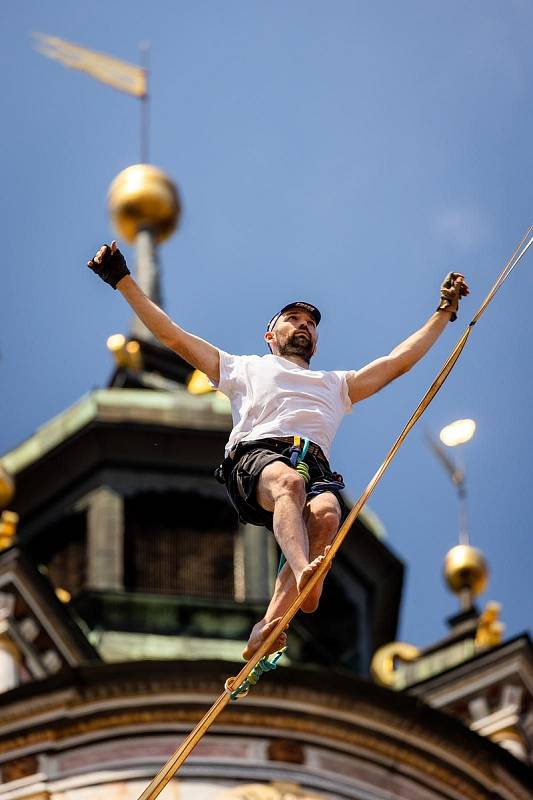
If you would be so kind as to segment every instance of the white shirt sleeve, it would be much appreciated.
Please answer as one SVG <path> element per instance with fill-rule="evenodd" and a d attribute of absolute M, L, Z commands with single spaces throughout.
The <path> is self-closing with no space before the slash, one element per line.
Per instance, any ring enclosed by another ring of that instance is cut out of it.
<path fill-rule="evenodd" d="M 211 385 L 216 389 L 220 390 L 225 395 L 230 396 L 235 389 L 240 376 L 239 363 L 242 357 L 219 350 L 220 364 L 220 375 L 218 384 L 210 381 Z"/>
<path fill-rule="evenodd" d="M 339 379 L 340 385 L 341 398 L 343 405 L 344 410 L 346 414 L 352 413 L 352 403 L 349 396 L 349 391 L 347 379 L 348 371 L 335 371 L 335 373 Z M 353 369 L 350 373 L 350 375 L 354 373 Z"/>

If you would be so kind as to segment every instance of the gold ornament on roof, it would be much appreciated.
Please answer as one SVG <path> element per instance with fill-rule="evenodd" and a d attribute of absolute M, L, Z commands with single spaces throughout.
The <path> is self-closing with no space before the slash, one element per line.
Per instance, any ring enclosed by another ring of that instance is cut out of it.
<path fill-rule="evenodd" d="M 385 645 L 381 647 L 375 652 L 371 662 L 371 674 L 374 680 L 380 684 L 393 689 L 397 681 L 399 664 L 415 661 L 421 656 L 421 652 L 415 646 L 405 642 L 397 641 Z"/>
<path fill-rule="evenodd" d="M 0 510 L 6 507 L 11 501 L 15 492 L 15 484 L 13 479 L 11 476 L 0 464 Z"/>
<path fill-rule="evenodd" d="M 66 604 L 70 602 L 72 598 L 71 593 L 67 590 L 62 587 L 55 587 L 55 593 L 57 597 L 62 603 Z"/>
<path fill-rule="evenodd" d="M 109 210 L 113 224 L 121 238 L 132 244 L 135 240 L 140 230 L 147 229 L 151 230 L 158 244 L 168 238 L 176 229 L 181 213 L 181 206 L 176 186 L 162 170 L 150 164 L 136 164 L 125 169 L 113 180 L 108 193 Z"/>
<path fill-rule="evenodd" d="M 469 545 L 462 545 L 454 546 L 446 555 L 444 567 L 444 576 L 449 589 L 454 593 L 459 594 L 466 590 L 473 595 L 480 595 L 485 589 L 487 584 L 489 571 L 487 563 L 481 551 Z"/>
<path fill-rule="evenodd" d="M 198 369 L 195 369 L 188 378 L 187 383 L 187 388 L 190 394 L 204 394 L 215 391 L 214 390 L 207 375 Z"/>
<path fill-rule="evenodd" d="M 488 648 L 497 646 L 501 643 L 505 626 L 500 620 L 501 603 L 491 601 L 487 603 L 479 618 L 478 623 L 475 640 L 475 644 L 477 648 Z"/>
<path fill-rule="evenodd" d="M 19 519 L 19 515 L 15 512 L 4 510 L 0 516 L 0 550 L 6 549 L 12 545 L 16 535 Z"/>
<path fill-rule="evenodd" d="M 106 346 L 113 356 L 117 367 L 122 367 L 130 370 L 134 372 L 139 372 L 143 367 L 143 362 L 141 350 L 139 342 L 133 339 L 127 340 L 123 334 L 114 334 L 109 336 L 106 342 Z"/>

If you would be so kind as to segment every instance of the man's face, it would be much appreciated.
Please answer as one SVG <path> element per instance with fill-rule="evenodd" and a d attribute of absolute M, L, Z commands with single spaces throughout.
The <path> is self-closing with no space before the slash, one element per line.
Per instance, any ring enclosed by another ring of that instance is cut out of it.
<path fill-rule="evenodd" d="M 284 312 L 276 322 L 273 329 L 270 333 L 265 334 L 265 339 L 271 347 L 273 354 L 283 356 L 298 355 L 308 363 L 315 352 L 318 338 L 316 324 L 313 315 L 301 308 L 295 307 Z"/>

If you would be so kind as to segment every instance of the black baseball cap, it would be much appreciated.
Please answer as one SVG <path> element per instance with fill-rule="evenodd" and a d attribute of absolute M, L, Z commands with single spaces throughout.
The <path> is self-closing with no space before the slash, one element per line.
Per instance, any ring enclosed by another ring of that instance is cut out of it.
<path fill-rule="evenodd" d="M 267 326 L 267 331 L 272 331 L 280 316 L 286 311 L 292 308 L 301 308 L 310 313 L 314 319 L 317 326 L 321 319 L 321 313 L 315 306 L 307 302 L 301 301 L 296 301 L 288 304 L 272 317 Z"/>

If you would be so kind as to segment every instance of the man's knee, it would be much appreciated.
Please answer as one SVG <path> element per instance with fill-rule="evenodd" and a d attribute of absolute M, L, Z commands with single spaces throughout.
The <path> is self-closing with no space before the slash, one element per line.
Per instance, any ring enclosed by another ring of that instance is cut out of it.
<path fill-rule="evenodd" d="M 303 508 L 306 496 L 305 487 L 305 483 L 301 475 L 291 468 L 287 467 L 277 478 L 272 488 L 272 495 L 275 502 L 285 497 L 289 497 Z"/>
<path fill-rule="evenodd" d="M 305 504 L 305 485 L 302 477 L 291 467 L 283 462 L 277 460 L 265 466 L 260 475 L 256 491 L 256 497 L 260 506 L 270 512 L 274 512 L 275 504 L 283 498 L 290 498 L 303 509 Z"/>
<path fill-rule="evenodd" d="M 309 507 L 308 525 L 321 533 L 332 534 L 336 533 L 340 524 L 341 514 L 339 503 L 334 496 L 319 495 L 310 502 Z"/>

